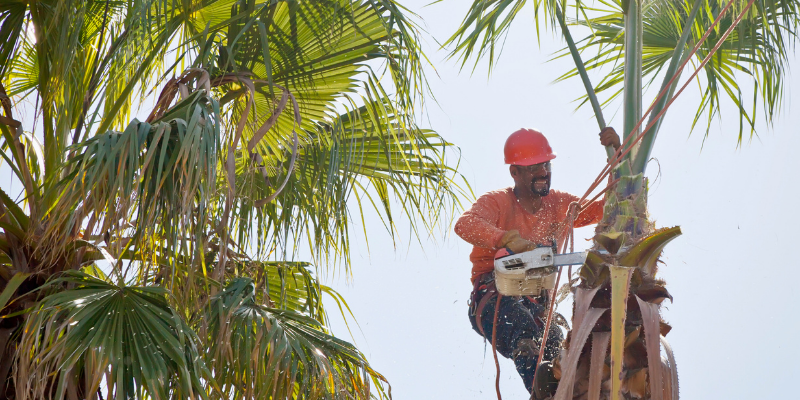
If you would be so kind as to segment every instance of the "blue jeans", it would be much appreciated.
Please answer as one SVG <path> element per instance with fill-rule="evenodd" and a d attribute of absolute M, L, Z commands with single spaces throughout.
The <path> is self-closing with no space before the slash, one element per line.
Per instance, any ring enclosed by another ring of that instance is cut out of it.
<path fill-rule="evenodd" d="M 538 358 L 538 347 L 541 341 L 546 319 L 547 307 L 547 300 L 545 296 L 533 297 L 503 296 L 500 302 L 497 324 L 496 346 L 497 350 L 502 356 L 513 360 L 526 388 L 530 393 Z M 493 279 L 490 274 L 484 274 L 480 278 L 472 295 L 469 316 L 473 329 L 491 343 L 495 310 L 497 299 L 497 293 L 492 291 L 493 285 Z M 558 355 L 563 336 L 561 331 L 552 321 L 544 354 L 544 360 L 551 361 Z M 480 312 L 480 322 L 482 330 L 478 327 L 477 308 L 486 295 L 492 296 L 486 300 Z"/>

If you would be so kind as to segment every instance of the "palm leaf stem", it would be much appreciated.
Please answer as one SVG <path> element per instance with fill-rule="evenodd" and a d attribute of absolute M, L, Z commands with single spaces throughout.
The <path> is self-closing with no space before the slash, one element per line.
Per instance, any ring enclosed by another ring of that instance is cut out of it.
<path fill-rule="evenodd" d="M 655 116 L 659 114 L 663 110 L 667 100 L 671 97 L 677 86 L 677 79 L 672 79 L 677 73 L 678 77 L 682 71 L 678 71 L 678 66 L 688 57 L 692 54 L 685 50 L 685 46 L 691 33 L 695 18 L 700 8 L 702 0 L 695 0 L 693 7 L 688 16 L 685 22 L 682 34 L 676 46 L 662 84 L 660 92 L 664 92 L 666 87 L 670 86 L 668 95 L 660 97 L 652 111 L 648 125 L 653 125 L 651 129 L 645 134 L 641 141 L 633 160 L 632 169 L 635 173 L 644 172 L 658 132 L 664 117 L 656 119 Z"/>
<path fill-rule="evenodd" d="M 634 145 L 627 138 L 635 137 L 639 134 L 637 123 L 641 118 L 642 112 L 641 104 L 642 100 L 642 88 L 641 84 L 642 72 L 642 19 L 641 0 L 629 0 L 624 14 L 624 53 L 625 53 L 623 101 L 624 121 L 623 137 L 628 144 L 623 144 L 623 147 Z"/>
<path fill-rule="evenodd" d="M 627 300 L 631 276 L 634 268 L 628 267 L 610 266 L 611 287 L 611 319 L 612 323 L 611 328 L 610 358 L 611 364 L 611 387 L 610 400 L 620 400 L 622 397 L 620 392 L 622 387 L 623 379 L 622 374 L 625 336 L 625 320 L 627 316 Z"/>
<path fill-rule="evenodd" d="M 637 136 L 628 136 L 623 140 L 622 145 L 608 162 L 586 193 L 591 193 L 600 183 L 618 165 L 624 165 L 623 160 L 639 142 L 646 133 L 652 128 L 653 124 L 649 123 Z M 657 120 L 665 113 L 668 108 L 674 101 L 692 81 L 695 77 L 705 66 L 739 23 L 752 5 L 755 0 L 750 0 L 747 5 L 732 23 L 729 27 L 720 37 L 717 43 L 706 55 L 689 78 L 675 95 L 671 97 L 663 109 L 655 115 L 654 119 Z M 725 13 L 735 0 L 730 0 L 727 4 L 717 15 L 717 17 L 709 27 L 686 58 L 679 68 L 680 71 L 685 67 L 689 57 L 693 56 L 708 36 L 713 32 Z M 639 130 L 645 118 L 640 118 L 633 129 Z M 652 112 L 655 106 L 654 102 L 643 115 L 646 116 Z M 667 94 L 663 89 L 657 97 L 656 102 Z M 673 76 L 672 80 L 676 80 L 677 76 Z"/>
<path fill-rule="evenodd" d="M 562 33 L 567 44 L 572 57 L 585 88 L 589 100 L 595 115 L 600 130 L 604 129 L 606 125 L 601 106 L 598 100 L 592 84 L 588 75 L 584 64 L 581 58 L 580 53 L 572 37 L 561 9 L 560 5 L 556 2 L 556 17 L 561 27 Z M 609 158 L 613 157 L 615 151 L 612 146 L 606 146 L 606 153 Z"/>
<path fill-rule="evenodd" d="M 18 121 L 14 120 L 10 114 L 8 117 L 0 121 L 0 130 L 4 139 L 11 150 L 16 166 L 10 163 L 15 171 L 21 175 L 26 195 L 30 200 L 28 203 L 32 220 L 38 214 L 36 206 L 38 197 L 38 193 L 35 189 L 34 178 L 27 164 L 25 154 L 25 148 L 22 144 L 19 139 L 23 134 L 22 124 Z M 1 90 L 3 85 L 0 85 Z"/>
<path fill-rule="evenodd" d="M 747 5 L 718 40 L 716 45 L 710 50 L 687 81 L 675 95 L 670 97 L 669 100 L 661 111 L 655 114 L 653 120 L 657 120 L 665 113 L 668 108 L 715 54 L 733 30 L 738 24 L 752 5 L 755 0 L 750 0 Z M 724 8 L 717 15 L 717 17 L 684 60 L 679 69 L 680 72 L 689 60 L 687 59 L 695 54 L 708 36 L 713 32 L 725 13 L 733 4 L 734 0 L 730 0 Z M 648 123 L 644 130 L 635 136 L 626 136 L 622 144 L 620 156 L 616 156 L 617 160 L 611 160 L 617 162 L 621 162 L 623 157 L 630 152 L 629 148 L 635 146 L 652 127 L 653 123 Z M 644 121 L 644 117 L 650 114 L 654 110 L 656 103 L 653 103 L 635 125 L 633 129 L 638 130 Z M 663 89 L 657 97 L 656 102 L 667 94 Z M 606 173 L 608 166 L 601 174 L 602 177 Z M 677 74 L 670 81 L 677 80 Z M 613 167 L 614 163 L 608 162 Z M 670 94 L 674 91 L 670 90 Z"/>

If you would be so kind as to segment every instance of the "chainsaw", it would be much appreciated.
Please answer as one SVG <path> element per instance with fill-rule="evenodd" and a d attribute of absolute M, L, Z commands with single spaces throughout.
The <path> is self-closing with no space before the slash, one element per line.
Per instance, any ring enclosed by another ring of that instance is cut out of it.
<path fill-rule="evenodd" d="M 501 249 L 495 254 L 494 267 L 495 283 L 498 291 L 504 296 L 540 296 L 542 290 L 554 288 L 558 267 L 568 265 L 582 265 L 585 261 L 587 252 L 581 252 L 562 254 L 554 254 L 553 247 L 541 247 L 530 251 L 515 254 L 506 248 Z"/>

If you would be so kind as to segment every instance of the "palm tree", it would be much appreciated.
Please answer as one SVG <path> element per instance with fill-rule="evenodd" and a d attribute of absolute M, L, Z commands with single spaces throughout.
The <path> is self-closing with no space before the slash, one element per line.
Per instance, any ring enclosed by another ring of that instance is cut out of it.
<path fill-rule="evenodd" d="M 20 399 L 186 398 L 365 399 L 390 395 L 386 381 L 353 345 L 331 335 L 321 297 L 327 293 L 343 308 L 344 299 L 319 281 L 320 274 L 349 268 L 349 229 L 370 207 L 380 214 L 390 235 L 396 233 L 395 220 L 405 216 L 416 232 L 427 233 L 456 206 L 461 192 L 446 161 L 447 144 L 436 133 L 416 128 L 414 114 L 426 89 L 415 27 L 392 0 L 192 0 L 46 0 L 34 2 L 11 0 L 0 5 L 0 81 L 2 158 L 18 194 L 5 187 L 0 193 L 0 397 Z"/>
<path fill-rule="evenodd" d="M 559 56 L 571 56 L 577 68 L 562 75 L 560 79 L 580 77 L 587 91 L 581 104 L 590 103 L 601 130 L 606 125 L 601 108 L 622 94 L 624 146 L 616 153 L 608 147 L 609 173 L 616 179 L 607 194 L 603 221 L 598 225 L 593 247 L 572 290 L 575 296 L 572 328 L 565 341 L 561 357 L 555 363 L 554 374 L 559 383 L 555 399 L 679 398 L 675 359 L 664 337 L 672 328 L 660 318 L 660 302 L 672 298 L 657 274 L 659 257 L 665 245 L 680 234 L 679 227 L 656 229 L 647 212 L 647 181 L 644 175 L 657 134 L 669 105 L 685 86 L 678 88 L 683 66 L 690 63 L 696 68 L 685 84 L 696 80 L 703 96 L 692 125 L 706 124 L 706 135 L 713 118 L 722 114 L 722 98 L 727 96 L 736 107 L 740 121 L 739 144 L 747 131 L 754 134 L 758 107 L 769 124 L 780 107 L 783 94 L 783 75 L 800 20 L 800 3 L 795 1 L 759 2 L 742 0 L 632 1 L 601 1 L 591 6 L 582 1 L 531 1 L 535 24 L 558 29 L 568 46 Z M 489 70 L 496 59 L 496 46 L 528 2 L 524 0 L 475 0 L 464 21 L 447 43 L 454 45 L 452 55 L 461 58 L 463 68 L 470 59 L 489 57 Z M 644 103 L 642 81 L 648 86 L 659 77 L 663 80 L 657 95 Z M 577 43 L 572 37 L 569 25 L 588 28 L 591 32 Z M 747 84 L 753 85 L 753 100 L 748 106 L 740 89 Z M 590 82 L 589 71 L 605 74 L 596 86 Z M 648 103 L 651 111 L 646 124 L 642 118 Z M 662 361 L 660 345 L 664 344 L 668 358 Z M 566 19 L 566 10 L 573 10 L 575 19 Z M 597 96 L 607 95 L 602 103 Z M 591 55 L 584 63 L 583 54 Z"/>

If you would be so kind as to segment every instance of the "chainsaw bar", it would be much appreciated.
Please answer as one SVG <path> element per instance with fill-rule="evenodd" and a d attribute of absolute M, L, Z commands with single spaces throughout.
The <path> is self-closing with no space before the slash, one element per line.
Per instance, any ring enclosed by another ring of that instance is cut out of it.
<path fill-rule="evenodd" d="M 575 265 L 582 265 L 585 261 L 587 256 L 587 252 L 581 252 L 562 254 L 553 254 L 552 248 L 548 247 L 542 247 L 533 250 L 516 254 L 501 255 L 495 259 L 495 268 L 505 272 L 516 270 L 525 270 L 533 268 L 542 268 L 558 266 Z"/>
<path fill-rule="evenodd" d="M 584 264 L 587 256 L 587 252 L 578 252 L 572 253 L 560 254 L 553 256 L 553 266 L 580 265 Z"/>

